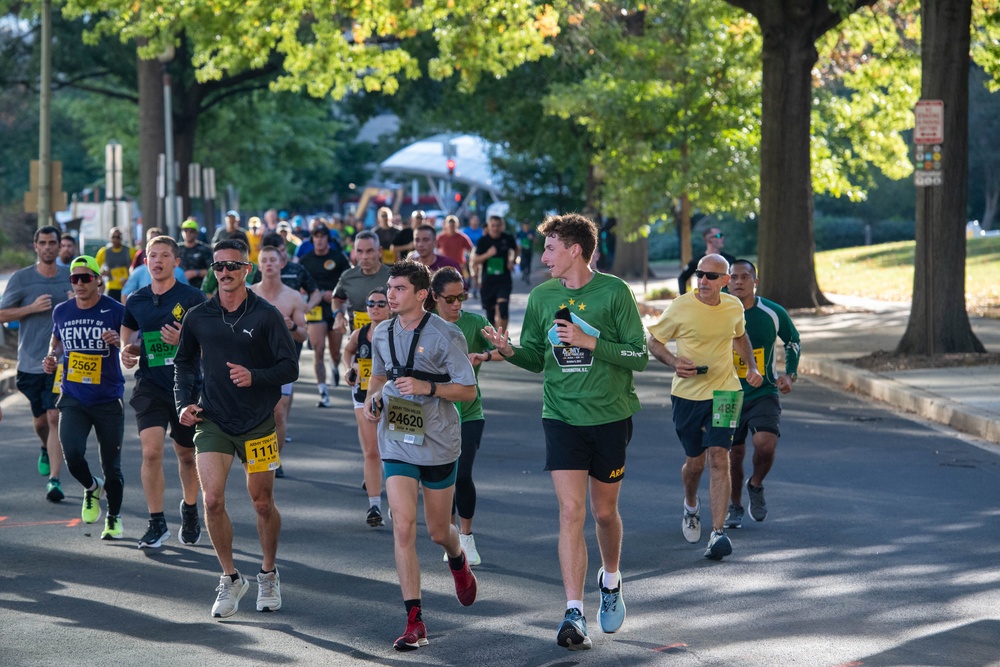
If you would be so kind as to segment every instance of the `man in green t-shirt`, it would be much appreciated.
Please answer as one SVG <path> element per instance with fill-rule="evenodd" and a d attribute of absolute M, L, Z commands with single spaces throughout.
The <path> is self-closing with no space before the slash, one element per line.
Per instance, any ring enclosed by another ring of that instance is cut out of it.
<path fill-rule="evenodd" d="M 740 259 L 733 262 L 730 271 L 729 293 L 740 300 L 745 310 L 745 327 L 753 346 L 754 361 L 763 378 L 763 383 L 755 388 L 746 381 L 747 366 L 734 356 L 734 364 L 744 392 L 743 406 L 739 424 L 735 433 L 730 454 L 732 488 L 726 521 L 726 528 L 741 528 L 745 510 L 741 504 L 744 479 L 743 464 L 747 435 L 752 433 L 753 453 L 753 471 L 746 483 L 748 494 L 750 515 L 756 521 L 763 521 L 768 514 L 763 492 L 763 481 L 773 465 L 777 442 L 780 435 L 779 424 L 781 410 L 778 393 L 788 394 L 796 378 L 800 351 L 799 334 L 784 308 L 773 302 L 756 296 L 757 276 L 755 266 L 748 260 Z M 785 352 L 785 372 L 777 375 L 774 354 L 778 337 L 783 341 Z"/>
<path fill-rule="evenodd" d="M 618 563 L 621 555 L 622 525 L 617 502 L 625 469 L 625 452 L 632 433 L 632 417 L 640 408 L 633 381 L 633 372 L 645 369 L 648 358 L 641 321 L 631 288 L 619 278 L 593 271 L 589 265 L 599 238 L 597 224 L 578 214 L 549 217 L 537 230 L 546 238 L 542 261 L 549 269 L 553 278 L 535 287 L 528 298 L 519 347 L 512 347 L 504 327 L 486 327 L 483 333 L 501 356 L 526 370 L 543 373 L 543 426 L 546 442 L 546 469 L 550 470 L 560 507 L 559 555 L 568 607 L 557 633 L 557 643 L 571 650 L 591 648 L 582 603 L 587 567 L 587 550 L 584 532 L 588 488 L 602 560 L 597 580 L 602 599 L 597 621 L 605 633 L 617 632 L 626 618 Z"/>
<path fill-rule="evenodd" d="M 713 531 L 703 556 L 718 561 L 732 553 L 732 544 L 725 532 L 725 517 L 731 489 L 729 454 L 742 392 L 732 362 L 733 348 L 743 360 L 752 360 L 752 346 L 744 328 L 743 306 L 736 297 L 721 292 L 729 280 L 728 263 L 721 255 L 709 254 L 700 260 L 696 268 L 697 287 L 694 291 L 678 296 L 650 329 L 649 348 L 654 357 L 675 370 L 671 387 L 672 419 L 687 458 L 681 472 L 685 495 L 682 534 L 689 543 L 698 543 L 701 537 L 700 502 L 697 493 L 707 459 L 710 469 L 710 505 Z M 756 388 L 763 380 L 754 366 L 747 371 L 747 382 Z M 672 339 L 676 339 L 677 355 L 670 352 L 665 343 Z"/>

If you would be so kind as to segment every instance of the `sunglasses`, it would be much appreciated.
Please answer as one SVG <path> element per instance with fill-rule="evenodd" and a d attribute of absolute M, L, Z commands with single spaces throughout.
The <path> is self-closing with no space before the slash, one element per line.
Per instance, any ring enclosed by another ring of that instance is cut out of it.
<path fill-rule="evenodd" d="M 81 283 L 88 284 L 94 281 L 97 277 L 89 273 L 83 274 L 73 274 L 69 277 L 72 284 L 76 284 Z"/>
<path fill-rule="evenodd" d="M 438 295 L 438 297 L 444 300 L 448 304 L 454 304 L 456 301 L 463 302 L 469 298 L 469 292 L 464 292 L 458 295 L 448 296 Z"/>
<path fill-rule="evenodd" d="M 724 238 L 724 234 L 720 232 L 720 233 L 713 234 L 708 237 L 712 238 Z"/>
<path fill-rule="evenodd" d="M 233 272 L 237 271 L 244 266 L 250 266 L 251 262 L 239 261 L 217 261 L 212 264 L 211 267 L 215 272 L 220 273 L 226 270 Z"/>
<path fill-rule="evenodd" d="M 365 305 L 369 308 L 383 308 L 389 305 L 386 300 L 368 300 Z"/>
<path fill-rule="evenodd" d="M 724 273 L 696 270 L 695 275 L 699 278 L 706 278 L 712 281 L 716 280 L 722 276 L 728 275 Z"/>

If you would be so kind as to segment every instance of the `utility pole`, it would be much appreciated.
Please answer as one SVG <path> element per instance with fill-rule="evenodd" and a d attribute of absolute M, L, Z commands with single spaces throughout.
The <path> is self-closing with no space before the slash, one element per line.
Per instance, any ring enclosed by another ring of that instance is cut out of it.
<path fill-rule="evenodd" d="M 38 212 L 37 227 L 41 228 L 50 224 L 52 183 L 51 178 L 51 143 L 50 120 L 51 94 L 51 0 L 42 0 L 41 11 L 42 26 L 41 31 L 40 57 L 41 65 L 39 86 L 40 98 L 39 157 L 38 188 Z"/>

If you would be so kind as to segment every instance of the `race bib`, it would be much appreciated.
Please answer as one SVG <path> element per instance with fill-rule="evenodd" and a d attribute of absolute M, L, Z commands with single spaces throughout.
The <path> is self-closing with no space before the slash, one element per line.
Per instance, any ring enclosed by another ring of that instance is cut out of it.
<path fill-rule="evenodd" d="M 278 446 L 276 432 L 258 439 L 245 441 L 245 456 L 248 472 L 252 473 L 274 471 L 280 466 Z"/>
<path fill-rule="evenodd" d="M 361 390 L 367 391 L 372 371 L 372 359 L 359 359 L 357 360 L 359 371 L 359 385 Z"/>
<path fill-rule="evenodd" d="M 486 260 L 484 267 L 485 275 L 496 276 L 505 274 L 506 264 L 506 257 L 494 256 Z"/>
<path fill-rule="evenodd" d="M 306 314 L 305 318 L 306 322 L 319 322 L 323 321 L 322 306 L 323 305 L 319 304 L 314 307 Z"/>
<path fill-rule="evenodd" d="M 53 382 L 52 393 L 57 395 L 61 394 L 61 385 L 63 374 L 63 366 L 60 362 L 56 368 L 54 380 Z"/>
<path fill-rule="evenodd" d="M 399 398 L 390 398 L 387 412 L 388 436 L 389 440 L 410 445 L 423 445 L 425 432 L 423 406 L 419 403 Z"/>
<path fill-rule="evenodd" d="M 123 285 L 129 278 L 129 267 L 115 267 L 110 269 L 110 272 L 112 280 Z"/>
<path fill-rule="evenodd" d="M 717 390 L 713 392 L 712 426 L 722 428 L 733 429 L 738 427 L 743 400 L 743 391 L 725 391 Z"/>
<path fill-rule="evenodd" d="M 742 379 L 746 378 L 748 368 L 743 362 L 739 354 L 733 349 L 733 356 L 734 364 L 738 377 Z M 753 348 L 755 364 L 759 373 L 763 374 L 765 357 L 764 348 Z"/>
<path fill-rule="evenodd" d="M 352 330 L 356 330 L 359 329 L 365 325 L 371 323 L 371 319 L 367 312 L 361 311 L 354 311 L 353 316 L 353 321 Z"/>
<path fill-rule="evenodd" d="M 148 366 L 155 367 L 172 366 L 174 357 L 178 348 L 163 341 L 162 334 L 159 330 L 152 332 L 143 332 L 143 337 Z"/>
<path fill-rule="evenodd" d="M 67 381 L 90 385 L 99 385 L 101 382 L 101 374 L 103 358 L 101 356 L 76 352 L 71 352 L 69 356 L 69 363 L 66 378 Z"/>

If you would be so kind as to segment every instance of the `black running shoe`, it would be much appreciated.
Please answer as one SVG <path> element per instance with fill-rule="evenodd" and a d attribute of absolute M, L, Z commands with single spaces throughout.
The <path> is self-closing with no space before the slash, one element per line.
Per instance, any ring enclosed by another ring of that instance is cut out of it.
<path fill-rule="evenodd" d="M 380 509 L 376 506 L 371 506 L 367 514 L 367 522 L 370 527 L 380 527 L 385 525 Z"/>
<path fill-rule="evenodd" d="M 182 499 L 180 506 L 181 520 L 182 524 L 180 532 L 180 540 L 182 544 L 189 545 L 194 545 L 199 542 L 201 534 L 201 525 L 196 506 L 188 509 Z"/>
<path fill-rule="evenodd" d="M 139 539 L 138 546 L 139 549 L 148 548 L 161 548 L 163 540 L 169 538 L 171 534 L 164 519 L 153 519 L 151 518 L 148 523 L 148 528 L 144 535 Z"/>

